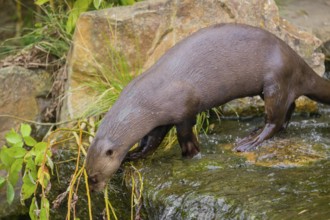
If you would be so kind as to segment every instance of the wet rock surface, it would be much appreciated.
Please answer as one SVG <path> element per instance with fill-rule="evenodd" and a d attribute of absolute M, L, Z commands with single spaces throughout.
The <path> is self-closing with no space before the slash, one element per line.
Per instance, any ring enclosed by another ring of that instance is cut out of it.
<path fill-rule="evenodd" d="M 330 182 L 330 153 L 329 149 L 330 141 L 328 134 L 330 126 L 329 109 L 324 109 L 322 115 L 310 117 L 306 116 L 294 116 L 288 129 L 265 143 L 253 152 L 243 153 L 236 153 L 232 151 L 234 142 L 259 126 L 263 119 L 256 118 L 237 121 L 229 120 L 222 120 L 220 126 L 216 128 L 216 133 L 205 137 L 200 135 L 202 155 L 201 159 L 187 160 L 180 158 L 179 145 L 164 153 L 160 149 L 148 159 L 139 162 L 144 181 L 144 212 L 146 219 L 326 219 L 330 212 L 329 186 Z"/>
<path fill-rule="evenodd" d="M 319 115 L 294 115 L 287 130 L 267 141 L 255 150 L 247 153 L 237 153 L 232 150 L 236 141 L 263 125 L 263 117 L 248 118 L 237 120 L 222 119 L 220 123 L 216 121 L 210 121 L 215 126 L 209 136 L 199 135 L 201 145 L 202 157 L 198 159 L 182 159 L 178 144 L 167 150 L 160 148 L 146 159 L 137 161 L 132 164 L 141 172 L 143 183 L 143 190 L 141 218 L 146 219 L 286 219 L 325 219 L 329 215 L 330 175 L 330 152 L 329 148 L 330 144 L 329 132 L 330 126 L 330 107 L 321 106 Z M 58 176 L 53 178 L 50 201 L 54 201 L 57 196 L 66 191 L 72 174 L 75 168 L 75 163 L 67 164 L 62 162 L 77 157 L 70 148 L 66 147 L 57 152 L 54 157 L 57 164 L 56 172 Z M 130 219 L 130 212 L 131 186 L 124 183 L 125 178 L 122 172 L 118 172 L 111 182 L 109 199 L 115 209 L 118 219 Z M 88 214 L 88 209 L 85 185 L 81 181 L 77 196 L 76 211 L 77 217 L 84 219 Z M 91 193 L 93 215 L 93 219 L 102 219 L 104 215 L 104 200 L 103 193 Z M 52 208 L 52 219 L 64 219 L 67 211 L 65 199 L 57 209 Z"/>

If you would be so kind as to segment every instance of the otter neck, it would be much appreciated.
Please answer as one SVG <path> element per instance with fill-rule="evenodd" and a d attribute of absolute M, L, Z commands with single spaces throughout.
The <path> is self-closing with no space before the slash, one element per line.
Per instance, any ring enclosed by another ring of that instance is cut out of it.
<path fill-rule="evenodd" d="M 125 106 L 121 105 L 119 101 L 114 105 L 106 115 L 103 121 L 98 130 L 99 136 L 101 138 L 109 138 L 114 144 L 123 148 L 127 151 L 136 143 L 143 138 L 144 135 L 154 128 L 155 120 L 151 115 L 147 109 L 141 107 L 135 103 L 125 104 Z"/>

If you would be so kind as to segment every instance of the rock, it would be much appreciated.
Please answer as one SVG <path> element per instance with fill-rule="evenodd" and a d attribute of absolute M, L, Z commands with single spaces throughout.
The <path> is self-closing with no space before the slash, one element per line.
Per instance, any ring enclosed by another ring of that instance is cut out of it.
<path fill-rule="evenodd" d="M 42 70 L 30 70 L 20 67 L 13 66 L 0 69 L 0 149 L 5 143 L 5 134 L 12 128 L 17 129 L 22 121 L 16 119 L 11 117 L 4 117 L 4 115 L 8 115 L 21 118 L 28 120 L 38 121 L 41 117 L 41 114 L 44 110 L 44 103 L 47 102 L 47 96 L 51 90 L 52 82 L 50 74 Z M 0 192 L 0 216 L 2 217 L 19 214 L 18 210 L 20 210 L 20 202 L 18 196 L 16 197 L 13 205 L 9 206 L 6 202 L 6 197 L 5 186 Z M 19 195 L 20 191 L 20 187 L 16 187 L 16 195 Z M 5 174 L 0 172 L 0 175 L 4 176 Z"/>
<path fill-rule="evenodd" d="M 314 34 L 320 39 L 324 42 L 330 40 L 330 4 L 329 0 L 312 0 L 314 1 L 306 0 L 292 0 L 288 1 L 278 0 L 280 15 L 291 23 L 303 30 Z"/>
<path fill-rule="evenodd" d="M 167 151 L 159 149 L 152 155 L 146 159 L 138 161 L 134 165 L 140 172 L 143 178 L 143 208 L 145 215 L 143 219 L 286 219 L 290 218 L 315 219 L 327 218 L 329 211 L 330 176 L 329 149 L 330 140 L 328 136 L 330 116 L 326 114 L 316 118 L 307 118 L 295 115 L 287 131 L 266 142 L 253 152 L 237 153 L 232 151 L 235 138 L 243 137 L 252 130 L 261 119 L 251 119 L 243 121 L 223 120 L 216 133 L 206 136 L 200 135 L 202 157 L 198 159 L 186 160 L 180 157 L 180 147 L 176 145 Z"/>
<path fill-rule="evenodd" d="M 323 55 L 313 51 L 322 43 L 317 38 L 310 34 L 299 30 L 279 17 L 278 9 L 274 1 L 263 0 L 259 1 L 248 1 L 230 0 L 219 1 L 209 0 L 205 1 L 191 0 L 178 1 L 170 0 L 158 0 L 141 2 L 129 7 L 121 7 L 84 13 L 79 18 L 73 40 L 73 44 L 68 59 L 68 73 L 69 77 L 67 98 L 62 109 L 61 120 L 79 117 L 94 98 L 95 92 L 83 87 L 83 84 L 101 72 L 115 70 L 117 61 L 114 51 L 125 57 L 131 69 L 131 74 L 147 69 L 168 49 L 184 38 L 201 28 L 217 23 L 228 22 L 235 22 L 244 23 L 265 28 L 280 37 L 302 56 L 314 70 L 320 74 L 324 73 Z"/>
<path fill-rule="evenodd" d="M 322 48 L 323 50 L 322 51 L 324 54 L 328 62 L 330 62 L 330 40 L 328 41 L 327 41 L 323 44 L 323 48 Z"/>
<path fill-rule="evenodd" d="M 325 77 L 328 79 L 330 79 L 330 40 L 326 42 L 325 42 L 322 47 L 322 52 L 324 53 L 325 57 L 325 68 L 326 72 L 325 73 Z"/>
<path fill-rule="evenodd" d="M 143 192 L 143 208 L 145 215 L 145 219 L 190 219 L 287 219 L 289 215 L 299 217 L 299 213 L 304 212 L 303 219 L 320 219 L 327 218 L 328 213 L 329 175 L 326 170 L 330 168 L 330 164 L 324 160 L 311 166 L 298 168 L 292 167 L 262 167 L 246 162 L 239 157 L 229 156 L 229 151 L 222 151 L 222 153 L 206 155 L 200 160 L 183 160 L 177 159 L 169 153 L 161 157 L 155 156 L 153 160 L 143 161 L 151 166 L 144 167 L 140 171 L 144 179 Z"/>
<path fill-rule="evenodd" d="M 298 167 L 307 165 L 316 161 L 326 160 L 328 156 L 325 145 L 320 143 L 310 143 L 294 138 L 274 138 L 273 140 L 267 141 L 260 146 L 257 150 L 249 152 L 245 152 L 240 154 L 247 158 L 247 161 L 251 163 L 259 166 L 272 167 Z M 230 144 L 229 148 L 231 149 L 234 147 Z"/>
<path fill-rule="evenodd" d="M 0 69 L 0 115 L 9 115 L 18 117 L 23 119 L 37 121 L 41 118 L 41 114 L 45 109 L 47 98 L 51 89 L 52 84 L 51 75 L 43 70 L 30 70 L 20 67 L 13 66 Z M 4 136 L 6 132 L 13 128 L 17 128 L 22 121 L 7 117 L 0 117 L 0 145 L 4 145 Z"/>
<path fill-rule="evenodd" d="M 295 25 L 301 29 L 307 31 L 316 35 L 323 43 L 320 48 L 325 56 L 325 62 L 326 70 L 325 75 L 329 80 L 330 72 L 330 12 L 330 0 L 317 0 L 313 1 L 305 0 L 294 0 L 288 1 L 278 0 L 280 15 L 291 23 Z"/>

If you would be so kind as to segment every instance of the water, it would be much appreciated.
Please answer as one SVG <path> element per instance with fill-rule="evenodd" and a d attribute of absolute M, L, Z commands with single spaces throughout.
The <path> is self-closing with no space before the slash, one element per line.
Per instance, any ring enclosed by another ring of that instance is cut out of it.
<path fill-rule="evenodd" d="M 262 124 L 263 118 L 255 118 L 244 120 L 222 120 L 221 125 L 215 129 L 215 133 L 208 136 L 201 136 L 202 159 L 188 160 L 180 158 L 180 152 L 178 146 L 164 153 L 160 151 L 146 160 L 140 162 L 141 170 L 145 182 L 144 195 L 144 219 L 329 219 L 330 213 L 330 170 L 329 152 L 330 140 L 329 136 L 330 126 L 330 113 L 328 109 L 322 108 L 321 115 L 307 116 L 294 116 L 290 125 L 286 132 L 267 142 L 253 152 L 241 154 L 235 153 L 231 150 L 238 137 L 243 137 L 255 128 Z"/>
<path fill-rule="evenodd" d="M 329 135 L 330 127 L 330 108 L 322 107 L 319 115 L 310 116 L 306 115 L 294 116 L 286 132 L 281 133 L 271 140 L 266 142 L 255 151 L 247 153 L 236 153 L 232 151 L 235 141 L 246 136 L 253 130 L 263 125 L 263 117 L 235 120 L 221 120 L 220 126 L 216 121 L 214 130 L 208 136 L 200 135 L 202 155 L 201 159 L 182 159 L 180 149 L 177 144 L 168 150 L 158 149 L 156 153 L 143 160 L 133 163 L 141 172 L 144 181 L 142 219 L 204 219 L 329 219 L 330 213 L 330 139 Z M 117 190 L 111 192 L 109 197 L 119 219 L 130 219 L 130 188 L 123 184 L 123 176 L 120 172 L 111 182 Z M 58 180 L 53 180 L 50 201 L 54 200 L 58 194 L 66 191 L 74 168 L 75 160 L 71 165 L 57 164 Z M 83 181 L 78 189 L 79 197 L 76 206 L 77 217 L 81 219 L 88 219 L 87 201 Z M 104 202 L 103 194 L 92 194 L 92 201 L 93 219 L 103 219 Z M 51 210 L 53 219 L 65 219 L 67 200 L 59 208 Z M 72 157 L 69 150 L 66 154 L 57 154 L 57 160 L 64 161 Z"/>

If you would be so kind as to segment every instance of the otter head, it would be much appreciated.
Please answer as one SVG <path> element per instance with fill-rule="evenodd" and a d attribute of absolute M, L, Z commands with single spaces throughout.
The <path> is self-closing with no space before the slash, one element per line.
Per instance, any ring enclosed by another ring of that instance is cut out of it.
<path fill-rule="evenodd" d="M 122 161 L 126 154 L 125 150 L 121 146 L 116 144 L 112 142 L 107 138 L 103 138 L 95 137 L 88 151 L 86 161 L 86 168 L 88 175 L 88 180 L 91 191 L 100 191 L 104 189 L 108 181 L 111 177 L 118 169 L 120 166 Z"/>

